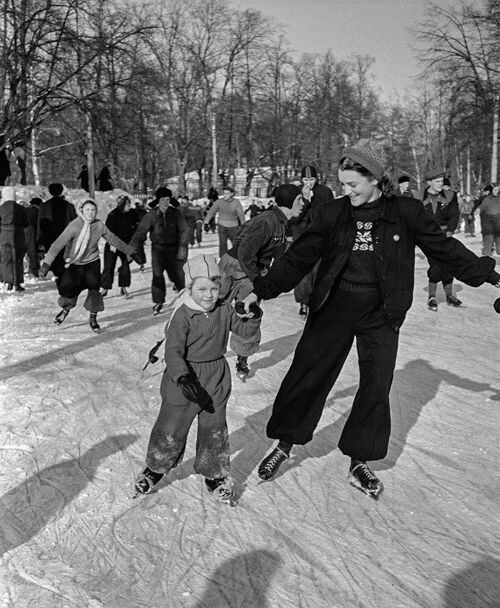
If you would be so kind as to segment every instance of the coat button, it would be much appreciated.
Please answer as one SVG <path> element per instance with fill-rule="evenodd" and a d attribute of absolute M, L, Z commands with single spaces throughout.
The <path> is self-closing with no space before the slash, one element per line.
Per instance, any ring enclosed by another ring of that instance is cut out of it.
<path fill-rule="evenodd" d="M 397 242 L 398 241 L 400 240 L 400 236 L 397 234 L 396 233 L 393 237 L 393 240 Z"/>

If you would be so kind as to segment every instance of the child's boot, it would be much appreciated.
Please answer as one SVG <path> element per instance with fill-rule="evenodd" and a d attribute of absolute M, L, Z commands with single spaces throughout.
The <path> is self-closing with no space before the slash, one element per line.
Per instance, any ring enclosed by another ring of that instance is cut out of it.
<path fill-rule="evenodd" d="M 135 493 L 132 498 L 136 499 L 135 498 L 141 494 L 147 494 L 151 493 L 154 488 L 159 482 L 162 478 L 164 474 L 162 473 L 157 473 L 146 467 L 137 477 L 134 485 Z"/>

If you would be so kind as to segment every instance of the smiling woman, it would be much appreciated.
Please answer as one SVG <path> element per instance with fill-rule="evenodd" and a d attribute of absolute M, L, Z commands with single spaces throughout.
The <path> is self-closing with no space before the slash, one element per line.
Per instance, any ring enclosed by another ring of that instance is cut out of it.
<path fill-rule="evenodd" d="M 245 299 L 245 307 L 260 299 L 269 299 L 291 290 L 319 260 L 318 272 L 310 302 L 310 314 L 290 368 L 279 389 L 267 427 L 267 436 L 279 440 L 278 446 L 260 463 L 259 476 L 265 480 L 271 479 L 289 456 L 293 445 L 311 441 L 328 396 L 356 339 L 360 374 L 359 387 L 339 441 L 339 449 L 350 458 L 349 480 L 352 485 L 375 499 L 383 489 L 382 483 L 368 465 L 369 461 L 383 459 L 387 453 L 391 427 L 389 396 L 397 357 L 399 329 L 413 300 L 415 246 L 463 282 L 475 287 L 487 282 L 500 286 L 500 275 L 493 270 L 495 264 L 492 258 L 478 257 L 456 240 L 446 236 L 419 200 L 392 195 L 391 184 L 385 173 L 382 153 L 370 142 L 361 139 L 355 146 L 344 149 L 339 165 L 339 179 L 344 184 L 346 196 L 318 209 L 311 225 L 273 265 L 265 276 L 258 276 L 254 281 L 254 292 Z"/>

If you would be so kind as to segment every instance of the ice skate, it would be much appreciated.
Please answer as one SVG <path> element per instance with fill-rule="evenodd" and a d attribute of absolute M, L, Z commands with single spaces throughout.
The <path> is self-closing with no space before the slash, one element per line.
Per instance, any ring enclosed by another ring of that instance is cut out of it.
<path fill-rule="evenodd" d="M 104 288 L 100 290 L 100 295 L 103 297 L 107 296 L 108 292 L 108 289 L 104 289 Z"/>
<path fill-rule="evenodd" d="M 163 307 L 163 304 L 159 303 L 158 303 L 153 306 L 153 316 L 157 316 L 161 311 Z"/>
<path fill-rule="evenodd" d="M 63 308 L 62 308 L 60 312 L 56 315 L 54 322 L 55 324 L 60 325 L 63 323 L 69 313 L 69 309 Z"/>
<path fill-rule="evenodd" d="M 137 477 L 134 486 L 135 492 L 131 499 L 136 499 L 139 495 L 150 494 L 158 483 L 162 479 L 163 475 L 162 473 L 157 473 L 146 467 Z"/>
<path fill-rule="evenodd" d="M 234 488 L 232 480 L 229 478 L 225 478 L 213 479 L 205 478 L 205 483 L 209 493 L 213 494 L 215 498 L 225 504 L 229 504 L 231 506 L 235 506 L 234 493 Z"/>
<path fill-rule="evenodd" d="M 372 498 L 377 499 L 380 494 L 383 490 L 383 484 L 370 469 L 365 461 L 353 460 L 350 467 L 348 478 L 350 484 Z"/>
<path fill-rule="evenodd" d="M 282 463 L 286 460 L 290 458 L 290 455 L 283 450 L 278 446 L 270 452 L 261 462 L 258 469 L 258 474 L 259 478 L 265 481 L 270 480 L 278 471 Z"/>
<path fill-rule="evenodd" d="M 249 368 L 247 360 L 247 357 L 238 355 L 236 363 L 236 371 L 237 375 L 240 379 L 244 381 L 248 376 L 249 372 Z"/>
<path fill-rule="evenodd" d="M 438 308 L 437 299 L 434 297 L 429 297 L 427 302 L 427 306 L 429 310 L 431 310 L 435 312 L 437 312 Z"/>
<path fill-rule="evenodd" d="M 90 316 L 89 320 L 89 324 L 92 330 L 96 333 L 100 333 L 100 327 L 98 323 L 97 324 L 96 314 L 91 313 Z"/>
<path fill-rule="evenodd" d="M 461 307 L 462 305 L 462 301 L 459 300 L 459 299 L 452 295 L 447 295 L 446 298 L 447 304 L 450 306 L 457 307 Z"/>
<path fill-rule="evenodd" d="M 129 298 L 130 296 L 129 292 L 128 291 L 125 287 L 121 287 L 120 290 L 120 295 L 126 298 Z"/>

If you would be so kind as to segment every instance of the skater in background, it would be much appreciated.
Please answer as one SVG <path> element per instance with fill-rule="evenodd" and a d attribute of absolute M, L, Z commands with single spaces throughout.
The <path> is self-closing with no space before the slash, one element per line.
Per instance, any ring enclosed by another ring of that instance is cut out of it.
<path fill-rule="evenodd" d="M 97 180 L 99 187 L 98 189 L 101 191 L 110 191 L 114 189 L 113 185 L 111 181 L 111 174 L 108 165 L 104 165 L 99 174 Z"/>
<path fill-rule="evenodd" d="M 10 148 L 5 143 L 5 137 L 2 133 L 0 136 L 0 186 L 4 186 L 9 180 L 11 176 L 10 157 Z"/>
<path fill-rule="evenodd" d="M 482 238 L 482 254 L 492 256 L 496 251 L 496 255 L 500 255 L 500 188 L 496 186 L 485 195 L 480 204 L 480 214 Z"/>
<path fill-rule="evenodd" d="M 69 223 L 75 219 L 77 215 L 74 205 L 66 200 L 63 196 L 63 186 L 59 183 L 51 183 L 48 188 L 51 198 L 41 204 L 39 208 L 37 234 L 39 252 L 43 254 L 48 251 L 53 242 L 59 237 Z M 61 251 L 51 265 L 51 269 L 56 278 L 56 283 L 64 270 L 63 252 Z"/>
<path fill-rule="evenodd" d="M 131 276 L 129 259 L 127 254 L 109 243 L 106 243 L 104 250 L 104 265 L 101 278 L 101 294 L 104 298 L 112 287 L 115 268 L 118 257 L 120 260 L 120 267 L 118 271 L 118 285 L 120 289 L 120 295 L 128 297 L 128 289 L 131 284 Z M 105 223 L 107 227 L 111 232 L 125 243 L 129 244 L 139 223 L 137 215 L 131 208 L 131 199 L 126 195 L 120 195 L 117 199 L 115 208 L 108 215 Z"/>
<path fill-rule="evenodd" d="M 80 188 L 86 191 L 87 192 L 89 192 L 89 175 L 87 166 L 84 164 L 82 165 L 81 166 L 81 170 L 77 178 L 80 182 Z"/>
<path fill-rule="evenodd" d="M 163 307 L 166 295 L 166 285 L 164 275 L 165 270 L 177 291 L 183 290 L 185 285 L 182 267 L 188 256 L 189 229 L 178 208 L 179 204 L 173 197 L 171 190 L 163 186 L 157 189 L 155 195 L 157 205 L 142 218 L 130 242 L 139 253 L 144 264 L 145 260 L 143 252 L 144 243 L 148 234 L 151 241 L 152 284 L 151 288 L 153 304 L 153 314 L 158 315 Z"/>
<path fill-rule="evenodd" d="M 243 208 L 239 199 L 234 197 L 235 191 L 233 187 L 226 185 L 223 189 L 223 198 L 217 200 L 207 213 L 204 220 L 205 225 L 209 225 L 211 220 L 217 215 L 218 217 L 217 221 L 219 241 L 219 257 L 221 258 L 228 249 L 228 239 L 233 244 L 239 226 L 245 222 L 245 217 Z"/>
<path fill-rule="evenodd" d="M 460 232 L 461 224 L 462 220 L 464 224 L 464 235 L 472 237 L 475 236 L 474 216 L 471 217 L 473 207 L 474 203 L 469 194 L 464 196 L 460 197 L 459 202 L 459 207 L 460 215 L 459 224 L 456 232 Z"/>
<path fill-rule="evenodd" d="M 427 186 L 421 197 L 425 210 L 435 218 L 445 235 L 451 237 L 456 231 L 460 215 L 457 196 L 455 192 L 445 187 L 450 185 L 445 183 L 445 173 L 442 169 L 431 168 L 426 175 Z M 458 307 L 462 305 L 462 301 L 453 295 L 453 275 L 444 269 L 433 260 L 430 260 L 428 272 L 428 295 L 427 306 L 429 310 L 437 311 L 438 305 L 436 296 L 438 283 L 442 282 L 446 297 L 446 301 L 449 306 Z"/>
<path fill-rule="evenodd" d="M 328 396 L 356 339 L 360 376 L 358 390 L 338 444 L 342 453 L 350 457 L 349 483 L 371 496 L 377 497 L 383 486 L 368 463 L 386 457 L 391 427 L 389 397 L 397 356 L 399 330 L 412 303 L 414 284 L 415 245 L 445 270 L 475 288 L 486 281 L 500 288 L 500 276 L 494 269 L 495 261 L 488 257 L 478 257 L 457 240 L 447 236 L 419 200 L 392 196 L 392 187 L 385 173 L 383 155 L 369 140 L 361 140 L 355 145 L 344 149 L 337 174 L 346 194 L 332 205 L 323 205 L 317 212 L 311 225 L 271 267 L 266 275 L 254 278 L 254 292 L 245 299 L 245 309 L 259 299 L 269 299 L 289 291 L 321 260 L 315 285 L 310 301 L 310 313 L 290 367 L 279 389 L 267 427 L 267 436 L 280 442 L 261 463 L 257 472 L 262 480 L 270 480 L 289 457 L 294 444 L 304 445 L 311 441 Z"/>
<path fill-rule="evenodd" d="M 99 246 L 99 241 L 102 237 L 112 246 L 138 260 L 133 248 L 114 235 L 103 222 L 97 219 L 97 206 L 94 200 L 88 198 L 78 206 L 79 216 L 71 222 L 54 242 L 44 257 L 40 269 L 40 276 L 45 277 L 60 252 L 63 251 L 64 268 L 57 284 L 59 295 L 58 303 L 61 308 L 55 319 L 55 323 L 59 325 L 64 321 L 71 309 L 75 307 L 79 294 L 87 288 L 88 293 L 83 307 L 90 312 L 89 322 L 91 329 L 97 333 L 101 330 L 97 322 L 97 313 L 104 310 L 103 298 L 99 291 L 101 280 Z"/>
<path fill-rule="evenodd" d="M 16 192 L 14 187 L 8 186 L 2 188 L 0 204 L 0 252 L 1 276 L 2 282 L 6 283 L 8 291 L 24 292 L 24 266 L 23 262 L 25 253 L 25 229 L 28 225 L 28 221 L 25 208 L 16 202 Z"/>
<path fill-rule="evenodd" d="M 252 281 L 258 276 L 267 272 L 273 261 L 283 254 L 287 246 L 287 226 L 289 221 L 300 213 L 303 205 L 300 189 L 291 184 L 279 185 L 275 194 L 276 205 L 270 211 L 260 214 L 249 220 L 241 227 L 235 237 L 233 246 L 221 259 L 219 264 L 224 276 L 221 296 L 231 302 L 239 302 L 243 301 L 253 289 Z M 241 379 L 249 374 L 248 357 L 258 352 L 261 337 L 260 330 L 248 338 L 232 334 L 230 345 L 237 355 L 236 370 Z"/>
<path fill-rule="evenodd" d="M 39 274 L 40 260 L 37 243 L 37 232 L 39 208 L 43 201 L 39 197 L 35 197 L 30 200 L 29 205 L 26 209 L 27 221 L 27 226 L 25 230 L 26 254 L 28 259 L 29 269 L 30 274 L 35 278 L 38 278 Z"/>
<path fill-rule="evenodd" d="M 195 205 L 190 202 L 188 196 L 179 197 L 180 207 L 180 211 L 184 218 L 188 226 L 189 232 L 189 245 L 194 246 L 195 242 L 200 246 L 202 241 L 202 229 L 204 217 L 202 208 Z"/>
<path fill-rule="evenodd" d="M 322 204 L 330 204 L 334 202 L 334 198 L 333 191 L 328 187 L 318 183 L 318 173 L 316 167 L 309 165 L 302 167 L 301 173 L 302 197 L 304 205 L 299 216 L 290 218 L 289 229 L 293 243 L 311 223 L 316 209 Z M 294 296 L 295 300 L 299 305 L 299 313 L 304 319 L 307 317 L 309 300 L 312 291 L 317 270 L 317 266 L 294 288 Z"/>
<path fill-rule="evenodd" d="M 410 189 L 410 178 L 405 175 L 401 175 L 398 179 L 398 185 L 394 195 L 399 196 L 404 196 L 412 198 L 415 197 Z"/>
<path fill-rule="evenodd" d="M 146 459 L 146 467 L 138 477 L 135 484 L 136 494 L 148 494 L 162 477 L 181 462 L 184 452 L 189 431 L 194 419 L 198 419 L 198 431 L 194 471 L 204 477 L 207 490 L 226 503 L 233 499 L 233 486 L 230 476 L 230 455 L 226 417 L 226 407 L 231 391 L 231 376 L 228 364 L 224 356 L 230 330 L 248 338 L 258 330 L 259 319 L 241 319 L 230 304 L 219 299 L 221 271 L 212 255 L 198 255 L 185 263 L 186 291 L 181 295 L 165 331 L 165 361 L 166 365 L 161 384 L 161 409 L 150 436 Z M 259 315 L 261 309 L 255 308 L 254 314 Z"/>

